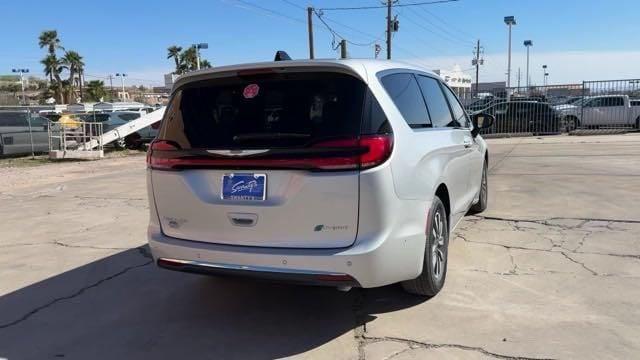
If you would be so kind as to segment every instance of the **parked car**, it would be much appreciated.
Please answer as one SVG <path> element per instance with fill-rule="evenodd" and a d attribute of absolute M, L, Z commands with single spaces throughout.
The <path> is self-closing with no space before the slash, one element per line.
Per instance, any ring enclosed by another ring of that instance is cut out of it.
<path fill-rule="evenodd" d="M 562 121 L 569 132 L 579 127 L 601 127 L 624 126 L 633 126 L 640 130 L 640 107 L 633 105 L 628 95 L 601 95 L 584 97 L 581 101 L 577 101 L 572 104 L 564 105 L 560 105 L 555 107 L 559 113 Z"/>
<path fill-rule="evenodd" d="M 400 282 L 409 293 L 432 296 L 442 288 L 446 278 L 449 235 L 467 212 L 481 212 L 487 207 L 487 146 L 476 125 L 491 126 L 493 117 L 482 113 L 469 118 L 453 91 L 436 74 L 407 64 L 367 60 L 276 61 L 277 62 L 220 67 L 182 76 L 176 83 L 157 138 L 152 142 L 148 156 L 148 188 L 151 214 L 148 235 L 151 252 L 159 267 L 187 272 L 258 277 L 348 289 L 354 286 L 369 288 Z"/>
<path fill-rule="evenodd" d="M 88 123 L 98 123 L 102 124 L 102 132 L 103 134 L 129 122 L 130 121 L 140 118 L 145 112 L 133 111 L 114 111 L 112 112 L 95 112 L 82 115 L 83 120 Z M 115 146 L 120 148 L 131 147 L 135 146 L 132 136 L 125 136 L 125 137 L 114 142 Z"/>
<path fill-rule="evenodd" d="M 500 98 L 492 95 L 488 95 L 478 99 L 475 101 L 465 106 L 466 110 L 471 113 L 474 113 L 482 111 L 487 108 L 497 103 L 505 101 L 505 98 Z"/>
<path fill-rule="evenodd" d="M 510 101 L 496 104 L 485 110 L 486 113 L 495 116 L 495 124 L 489 129 L 485 130 L 485 133 L 533 133 L 537 135 L 542 134 L 555 134 L 560 132 L 560 126 L 561 122 L 557 112 L 549 104 L 535 101 Z"/>
<path fill-rule="evenodd" d="M 48 119 L 35 115 L 31 115 L 25 111 L 0 111 L 0 155 L 7 155 L 30 154 L 32 150 L 31 144 L 33 140 L 33 148 L 34 152 L 45 152 L 49 151 L 48 129 Z"/>

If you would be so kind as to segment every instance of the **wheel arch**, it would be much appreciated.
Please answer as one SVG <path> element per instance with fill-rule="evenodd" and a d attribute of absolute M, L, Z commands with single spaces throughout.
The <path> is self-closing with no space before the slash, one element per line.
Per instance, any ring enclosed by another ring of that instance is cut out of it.
<path fill-rule="evenodd" d="M 449 192 L 447 187 L 445 183 L 440 183 L 436 189 L 435 195 L 441 200 L 445 208 L 445 210 L 447 217 L 448 223 L 450 223 L 451 213 L 450 197 Z"/>

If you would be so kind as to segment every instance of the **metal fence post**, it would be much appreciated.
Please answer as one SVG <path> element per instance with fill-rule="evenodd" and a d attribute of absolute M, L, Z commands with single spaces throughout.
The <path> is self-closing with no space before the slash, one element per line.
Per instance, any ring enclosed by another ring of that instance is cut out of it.
<path fill-rule="evenodd" d="M 35 159 L 35 154 L 34 147 L 32 129 L 31 120 L 31 112 L 28 112 L 28 117 L 27 117 L 29 128 L 29 132 L 31 151 L 31 155 L 32 159 Z"/>

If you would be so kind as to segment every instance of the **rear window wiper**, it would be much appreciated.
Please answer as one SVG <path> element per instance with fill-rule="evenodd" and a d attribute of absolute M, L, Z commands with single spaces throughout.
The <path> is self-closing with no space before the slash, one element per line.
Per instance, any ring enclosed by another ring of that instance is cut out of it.
<path fill-rule="evenodd" d="M 239 142 L 255 140 L 267 140 L 290 139 L 301 139 L 308 138 L 312 135 L 308 134 L 298 133 L 283 133 L 277 132 L 275 133 L 248 133 L 235 135 L 232 139 L 236 142 Z"/>

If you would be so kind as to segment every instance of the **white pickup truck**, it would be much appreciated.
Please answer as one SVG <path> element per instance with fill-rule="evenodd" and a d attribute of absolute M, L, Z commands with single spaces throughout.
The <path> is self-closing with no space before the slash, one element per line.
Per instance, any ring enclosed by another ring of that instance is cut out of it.
<path fill-rule="evenodd" d="M 572 104 L 558 105 L 553 108 L 558 112 L 567 131 L 573 130 L 579 127 L 617 127 L 622 126 L 626 127 L 633 126 L 640 129 L 640 100 L 636 99 L 631 99 L 626 95 L 601 95 L 597 96 L 588 96 Z"/>

